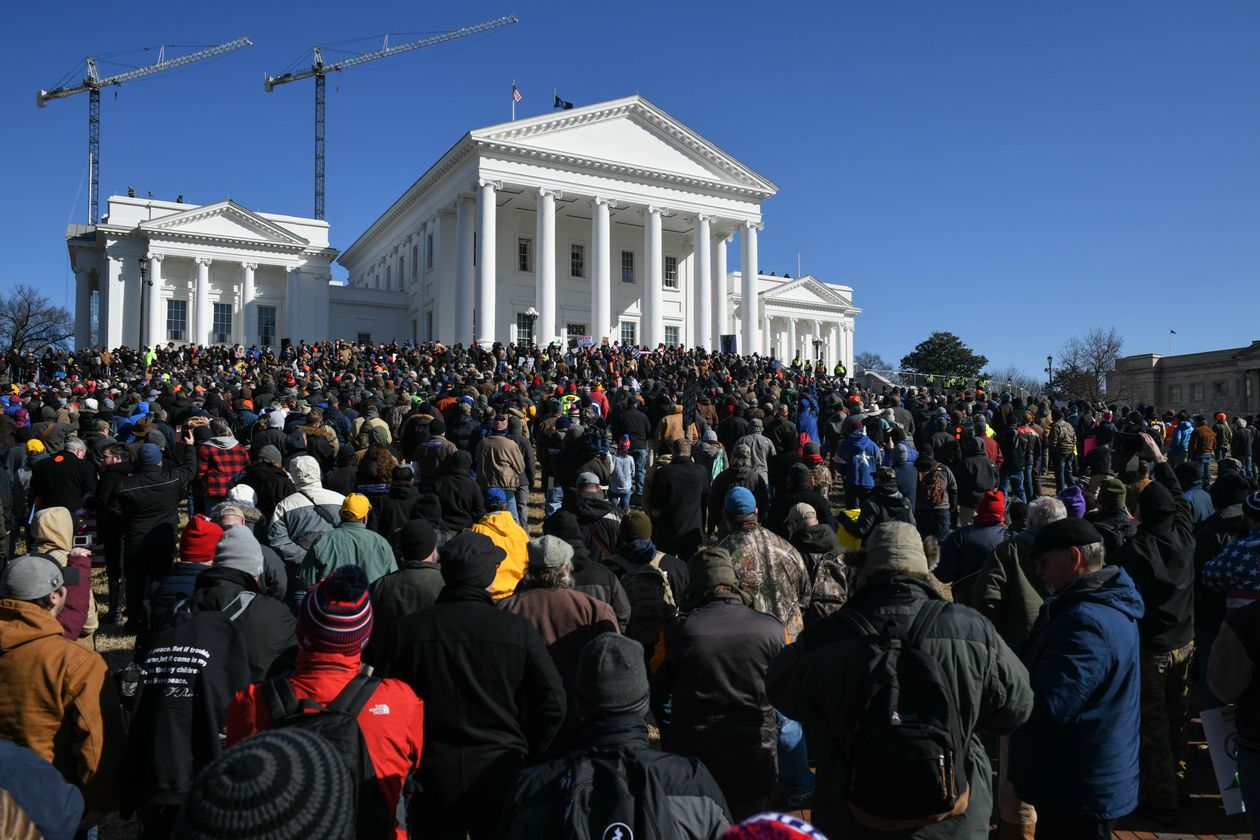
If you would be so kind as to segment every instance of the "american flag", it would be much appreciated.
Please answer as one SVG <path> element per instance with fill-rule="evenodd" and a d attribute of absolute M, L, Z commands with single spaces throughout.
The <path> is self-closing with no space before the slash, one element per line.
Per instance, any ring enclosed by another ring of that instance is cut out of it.
<path fill-rule="evenodd" d="M 522 101 L 523 97 L 518 88 L 513 83 L 512 90 L 512 96 L 513 102 L 518 102 Z"/>

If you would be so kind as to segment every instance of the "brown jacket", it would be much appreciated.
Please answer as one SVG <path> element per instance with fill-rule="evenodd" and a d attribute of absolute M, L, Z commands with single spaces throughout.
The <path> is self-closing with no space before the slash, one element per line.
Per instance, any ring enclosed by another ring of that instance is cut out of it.
<path fill-rule="evenodd" d="M 477 446 L 475 465 L 479 484 L 483 490 L 493 487 L 515 490 L 521 483 L 521 477 L 525 470 L 524 458 L 519 445 L 504 435 L 492 435 L 482 439 Z"/>
<path fill-rule="evenodd" d="M 0 737 L 28 748 L 55 766 L 67 781 L 81 789 L 88 809 L 107 814 L 118 807 L 117 789 L 124 736 L 118 699 L 107 667 L 100 655 L 64 639 L 62 627 L 49 611 L 29 602 L 0 598 Z"/>
<path fill-rule="evenodd" d="M 1189 455 L 1193 457 L 1201 455 L 1209 455 L 1214 452 L 1216 444 L 1216 436 L 1213 430 L 1206 423 L 1195 428 L 1192 433 L 1189 445 Z"/>
<path fill-rule="evenodd" d="M 684 437 L 682 405 L 675 405 L 671 413 L 661 418 L 656 427 L 655 436 L 657 442 L 679 440 Z"/>

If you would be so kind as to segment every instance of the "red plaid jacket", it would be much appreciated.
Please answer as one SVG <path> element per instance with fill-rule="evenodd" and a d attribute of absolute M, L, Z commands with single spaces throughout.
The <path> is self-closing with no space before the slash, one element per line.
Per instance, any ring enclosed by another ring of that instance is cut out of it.
<path fill-rule="evenodd" d="M 233 485 L 235 477 L 250 465 L 248 449 L 236 442 L 230 448 L 224 448 L 208 443 L 202 443 L 197 450 L 197 461 L 196 488 L 198 497 L 224 496 Z"/>

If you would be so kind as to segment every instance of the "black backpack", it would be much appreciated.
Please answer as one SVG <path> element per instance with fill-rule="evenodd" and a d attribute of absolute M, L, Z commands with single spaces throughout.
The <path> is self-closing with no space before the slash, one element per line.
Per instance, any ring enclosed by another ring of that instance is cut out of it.
<path fill-rule="evenodd" d="M 878 630 L 858 610 L 843 610 L 839 613 L 869 646 L 869 668 L 847 747 L 850 769 L 849 807 L 857 821 L 864 826 L 885 831 L 902 831 L 935 823 L 966 812 L 969 796 L 965 739 L 952 690 L 937 660 L 922 650 L 922 642 L 947 604 L 940 599 L 923 602 L 906 635 L 894 635 L 891 621 Z"/>
<path fill-rule="evenodd" d="M 666 572 L 659 567 L 664 555 L 658 551 L 651 562 L 640 566 L 629 566 L 620 581 L 630 606 L 630 618 L 624 634 L 643 645 L 646 662 L 650 662 L 664 627 L 677 615 L 677 608 Z"/>
<path fill-rule="evenodd" d="M 308 699 L 297 700 L 286 677 L 271 678 L 261 685 L 272 719 L 272 728 L 299 728 L 323 737 L 343 759 L 351 771 L 357 792 L 356 821 L 356 837 L 360 840 L 385 840 L 394 836 L 398 815 L 391 812 L 382 792 L 357 717 L 381 682 L 381 678 L 361 673 L 349 682 L 327 707 Z M 399 811 L 405 806 L 400 798 Z"/>
<path fill-rule="evenodd" d="M 624 745 L 604 745 L 587 752 L 570 754 L 559 838 L 563 840 L 671 840 L 680 836 L 670 809 L 667 793 L 659 779 Z"/>

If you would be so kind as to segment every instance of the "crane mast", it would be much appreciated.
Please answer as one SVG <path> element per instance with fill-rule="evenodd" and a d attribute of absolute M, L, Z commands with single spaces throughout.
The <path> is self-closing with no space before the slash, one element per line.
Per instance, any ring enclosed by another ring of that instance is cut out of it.
<path fill-rule="evenodd" d="M 325 219 L 325 134 L 326 76 L 356 65 L 455 40 L 519 22 L 517 16 L 509 15 L 393 47 L 388 45 L 388 35 L 382 49 L 352 57 L 332 64 L 325 64 L 319 47 L 313 48 L 313 62 L 309 69 L 264 77 L 264 90 L 271 93 L 276 86 L 315 77 L 315 167 L 314 218 Z"/>
<path fill-rule="evenodd" d="M 247 36 L 239 39 L 168 60 L 165 56 L 165 49 L 161 48 L 156 63 L 103 78 L 100 77 L 96 61 L 93 57 L 86 57 L 86 75 L 80 84 L 37 91 L 36 103 L 39 108 L 45 108 L 48 102 L 86 92 L 89 96 L 88 133 L 88 148 L 90 177 L 89 200 L 89 224 L 99 223 L 100 105 L 100 92 L 102 88 L 120 85 L 126 82 L 228 53 L 252 45 Z"/>

